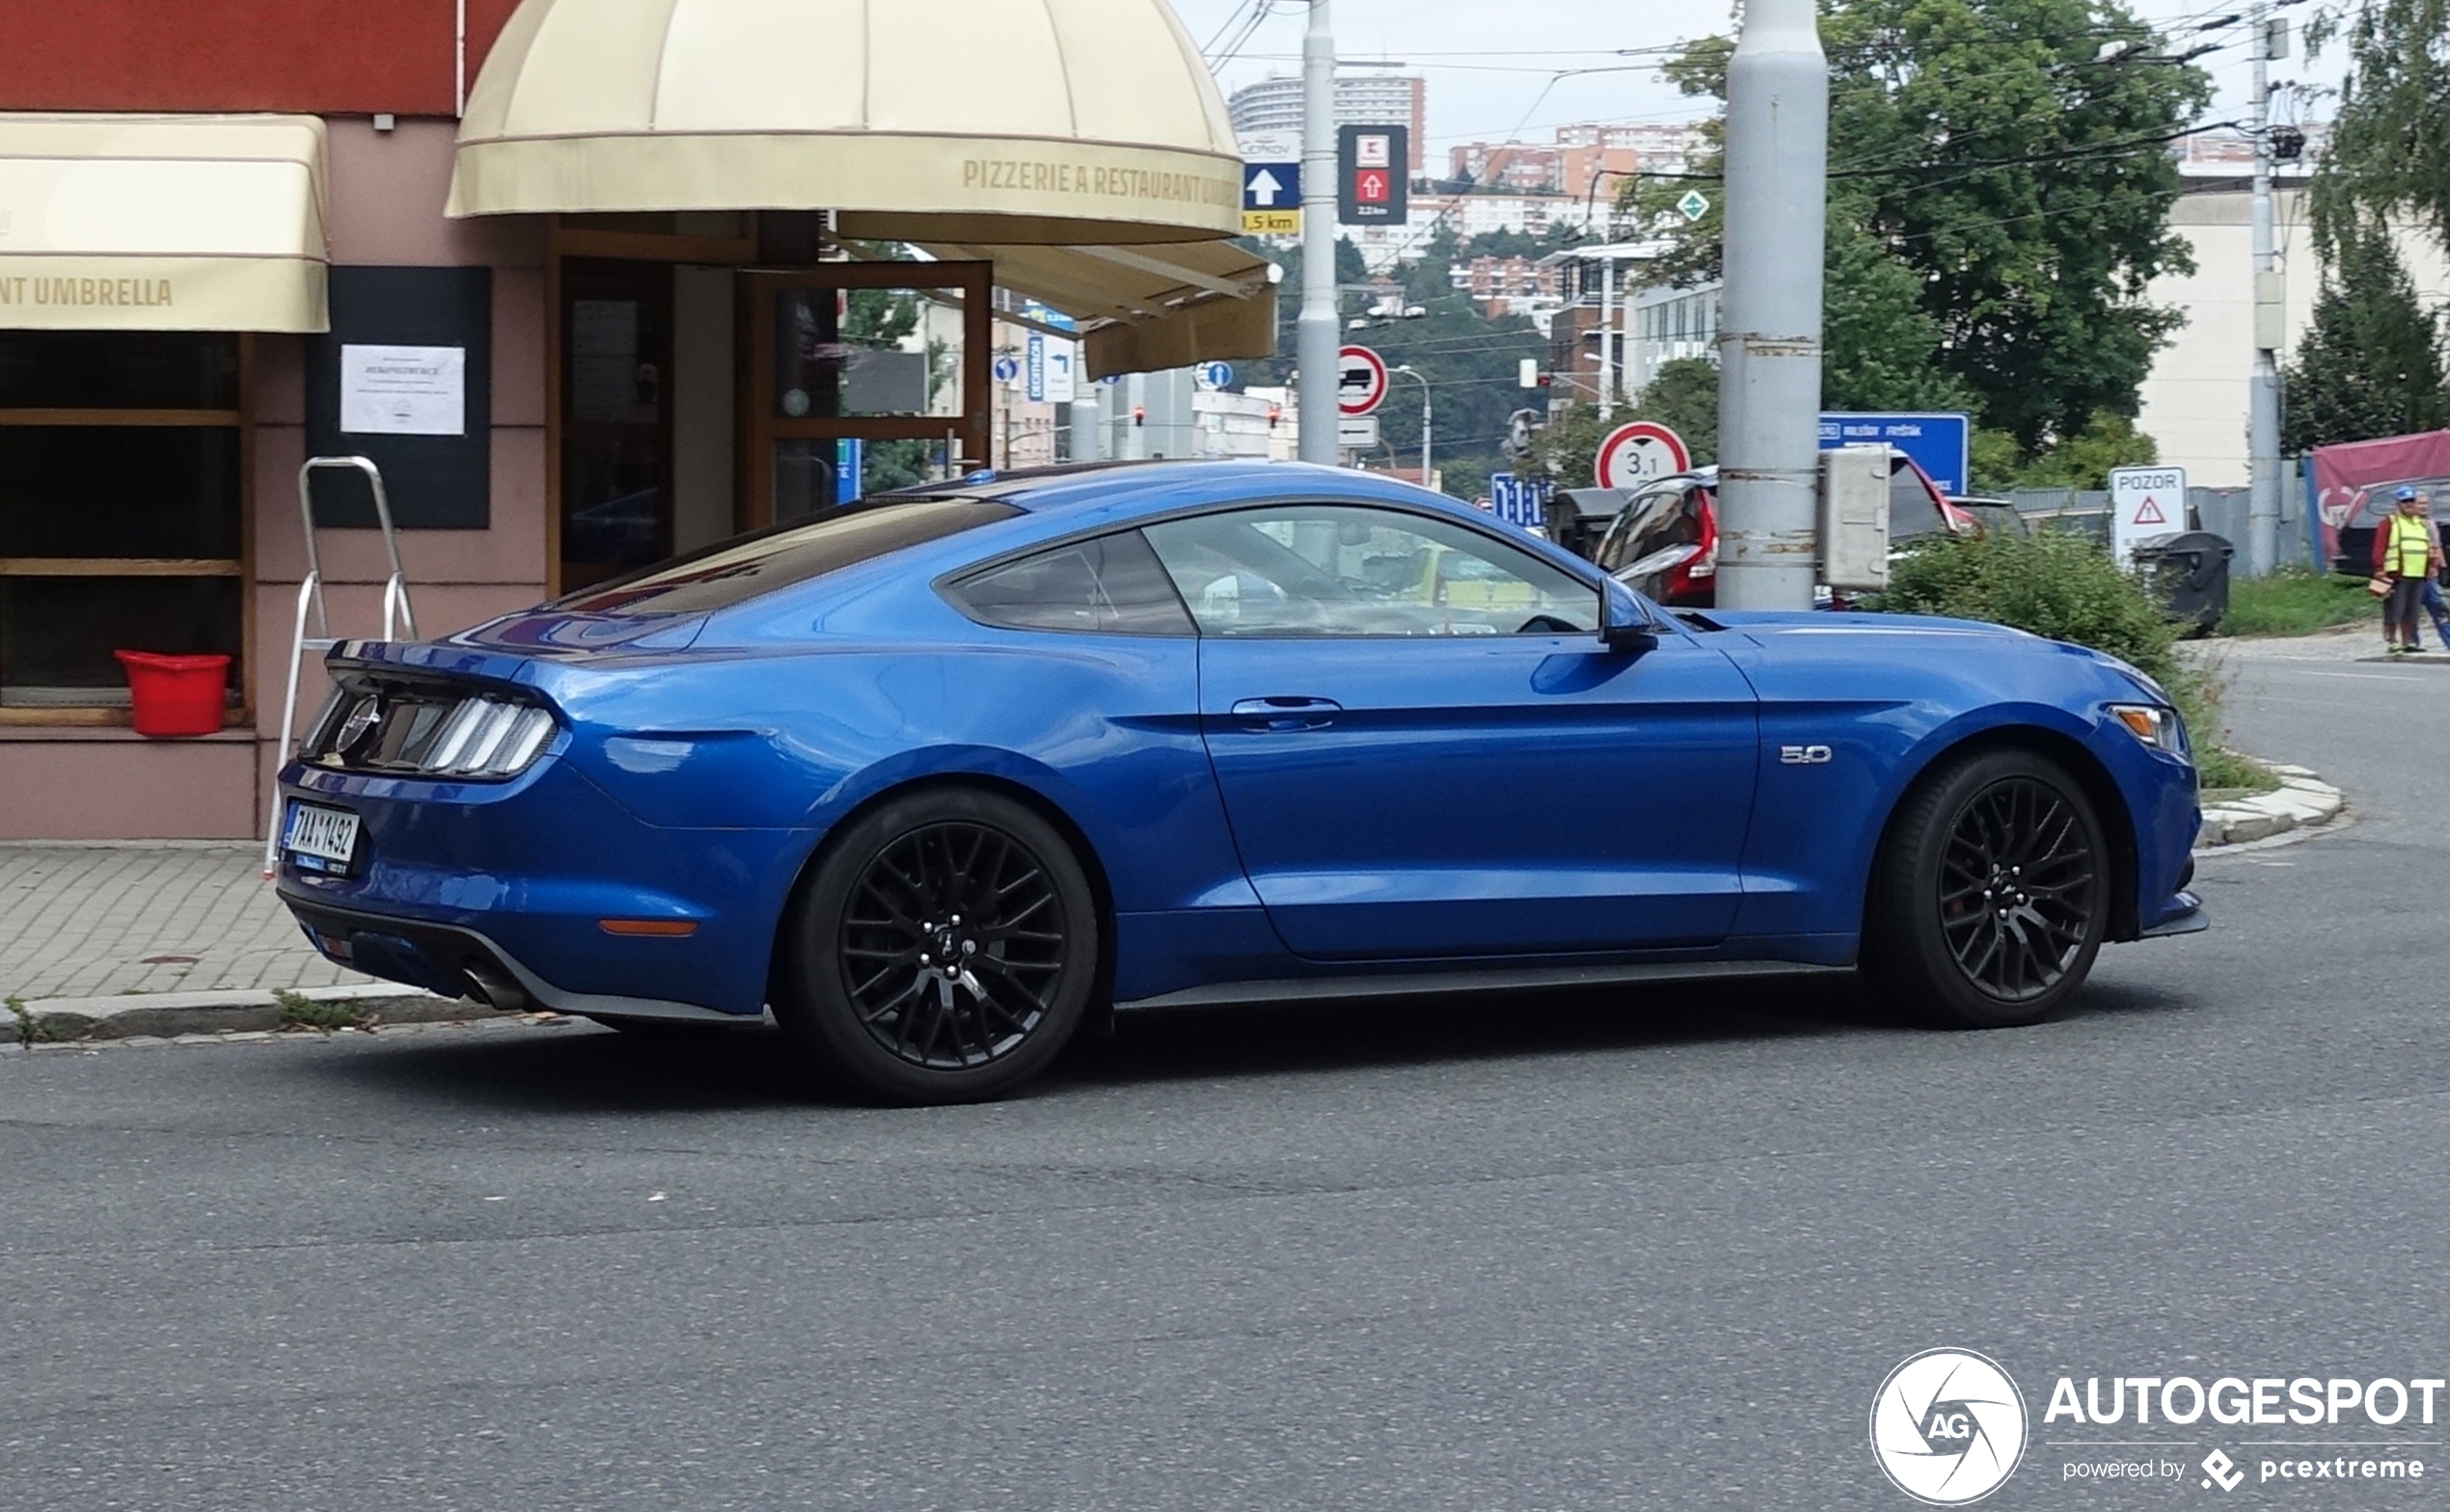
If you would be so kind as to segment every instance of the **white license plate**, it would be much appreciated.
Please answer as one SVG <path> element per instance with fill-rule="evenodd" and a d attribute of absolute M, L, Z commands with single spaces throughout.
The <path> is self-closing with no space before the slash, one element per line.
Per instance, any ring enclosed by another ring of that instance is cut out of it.
<path fill-rule="evenodd" d="M 288 805 L 283 842 L 284 852 L 303 868 L 319 871 L 344 871 L 353 859 L 360 833 L 360 817 L 354 813 L 292 800 Z"/>

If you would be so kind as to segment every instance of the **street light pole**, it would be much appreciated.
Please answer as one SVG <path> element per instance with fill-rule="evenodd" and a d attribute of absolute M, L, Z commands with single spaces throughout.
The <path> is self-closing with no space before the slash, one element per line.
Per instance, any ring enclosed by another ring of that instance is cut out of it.
<path fill-rule="evenodd" d="M 1337 159 L 1334 110 L 1335 57 L 1328 0 L 1312 0 L 1303 47 L 1304 117 L 1302 139 L 1303 296 L 1296 325 L 1296 358 L 1300 378 L 1298 401 L 1298 454 L 1301 461 L 1330 465 L 1338 461 L 1339 340 L 1335 260 L 1338 197 L 1335 180 Z"/>
<path fill-rule="evenodd" d="M 1409 364 L 1402 364 L 1392 369 L 1393 373 L 1410 375 L 1420 382 L 1423 392 L 1421 437 L 1421 483 L 1424 488 L 1432 487 L 1432 396 L 1429 382 L 1421 371 Z"/>
<path fill-rule="evenodd" d="M 1721 403 L 1719 607 L 1737 609 L 1810 610 L 1816 578 L 1818 417 L 1820 403 L 1828 117 L 1828 67 L 1817 33 L 1814 0 L 1749 0 L 1728 76 Z"/>

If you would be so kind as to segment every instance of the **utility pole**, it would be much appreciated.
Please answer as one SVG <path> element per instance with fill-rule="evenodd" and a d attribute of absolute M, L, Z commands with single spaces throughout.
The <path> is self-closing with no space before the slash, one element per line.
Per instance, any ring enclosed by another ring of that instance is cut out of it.
<path fill-rule="evenodd" d="M 1601 256 L 1602 295 L 1599 326 L 1598 385 L 1598 416 L 1604 422 L 1612 418 L 1616 384 L 1615 317 L 1616 263 L 1612 252 Z"/>
<path fill-rule="evenodd" d="M 1296 362 L 1299 371 L 1298 415 L 1298 456 L 1303 461 L 1330 465 L 1338 461 L 1339 329 L 1335 263 L 1338 206 L 1336 125 L 1334 119 L 1335 57 L 1328 0 L 1312 0 L 1303 47 L 1304 115 L 1302 142 L 1303 292 L 1296 327 Z"/>
<path fill-rule="evenodd" d="M 2284 335 L 2284 277 L 2278 269 L 2274 240 L 2273 191 L 2273 158 L 2269 117 L 2269 61 L 2285 53 L 2285 20 L 2275 20 L 2270 0 L 2258 0 L 2253 9 L 2251 132 L 2254 154 L 2251 224 L 2254 354 L 2249 384 L 2249 523 L 2245 554 L 2248 575 L 2268 574 L 2276 561 L 2279 506 L 2280 398 L 2276 353 Z"/>
<path fill-rule="evenodd" d="M 1719 606 L 1738 609 L 1810 610 L 1816 578 L 1817 493 L 1828 121 L 1828 65 L 1817 35 L 1814 0 L 1748 0 L 1728 80 L 1721 406 Z"/>

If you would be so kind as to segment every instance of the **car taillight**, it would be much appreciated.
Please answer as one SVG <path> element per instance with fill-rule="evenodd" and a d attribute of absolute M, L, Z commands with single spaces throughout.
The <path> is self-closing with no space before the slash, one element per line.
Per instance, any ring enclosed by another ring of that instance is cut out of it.
<path fill-rule="evenodd" d="M 543 706 L 491 693 L 460 694 L 441 691 L 387 689 L 341 693 L 302 755 L 306 761 L 342 769 L 438 777 L 503 779 L 522 772 L 546 750 L 558 729 L 554 715 Z"/>

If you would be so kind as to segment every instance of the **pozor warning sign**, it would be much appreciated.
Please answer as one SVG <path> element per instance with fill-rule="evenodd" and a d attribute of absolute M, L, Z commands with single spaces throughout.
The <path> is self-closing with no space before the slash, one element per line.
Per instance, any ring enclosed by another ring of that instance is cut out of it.
<path fill-rule="evenodd" d="M 2112 469 L 2109 472 L 2113 552 L 2122 563 L 2132 563 L 2135 546 L 2145 539 L 2188 530 L 2187 475 L 2183 468 L 2154 466 Z"/>

